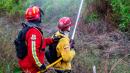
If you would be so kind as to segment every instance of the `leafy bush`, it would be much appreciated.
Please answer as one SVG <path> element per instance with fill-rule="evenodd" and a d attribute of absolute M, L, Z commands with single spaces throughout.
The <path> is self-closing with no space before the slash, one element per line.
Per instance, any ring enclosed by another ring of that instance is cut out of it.
<path fill-rule="evenodd" d="M 0 10 L 1 14 L 4 10 L 4 13 L 6 13 L 6 15 L 10 15 L 10 16 L 18 14 L 19 15 L 23 15 L 23 14 L 27 7 L 32 6 L 30 5 L 35 4 L 35 1 L 33 0 L 25 0 L 27 1 L 21 0 L 1 0 L 0 4 L 0 8 L 1 12 Z"/>
<path fill-rule="evenodd" d="M 7 13 L 9 15 L 15 15 L 17 13 L 21 14 L 23 11 L 23 7 L 22 9 L 23 6 L 21 5 L 23 5 L 21 0 L 16 1 L 18 0 L 1 0 L 0 4 L 0 8 L 1 12 L 3 11 Z"/>
<path fill-rule="evenodd" d="M 116 19 L 117 19 L 119 26 L 119 27 L 122 31 L 126 31 L 124 30 L 128 29 L 128 25 L 130 21 L 130 12 L 129 14 L 130 10 L 130 1 L 126 0 L 110 0 L 110 3 L 112 7 L 113 13 L 114 13 L 118 16 L 113 18 Z"/>

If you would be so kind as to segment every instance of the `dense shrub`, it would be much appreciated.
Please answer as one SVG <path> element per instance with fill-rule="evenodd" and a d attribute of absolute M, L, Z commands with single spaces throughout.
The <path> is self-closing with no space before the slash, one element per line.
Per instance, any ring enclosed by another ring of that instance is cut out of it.
<path fill-rule="evenodd" d="M 22 9 L 23 5 L 22 7 L 22 1 L 20 0 L 19 1 L 15 0 L 1 0 L 0 5 L 0 11 L 1 9 L 0 13 L 4 12 L 3 11 L 9 15 L 13 15 L 17 13 L 21 14 L 23 11 L 23 7 Z"/>
<path fill-rule="evenodd" d="M 108 18 L 111 18 L 107 20 L 110 21 L 113 23 L 114 21 L 114 24 L 118 24 L 117 25 L 121 31 L 125 31 L 128 30 L 128 27 L 130 23 L 130 1 L 128 0 L 92 0 L 90 3 L 89 0 L 86 0 L 86 5 L 87 5 L 84 12 L 85 22 L 88 21 L 88 20 L 95 21 L 95 19 L 98 16 L 101 18 L 105 16 Z M 96 14 L 96 17 L 95 16 L 95 14 L 92 13 L 96 11 L 98 14 L 97 16 Z M 93 16 L 93 14 L 94 15 L 94 19 Z M 87 20 L 86 19 L 87 17 Z"/>
<path fill-rule="evenodd" d="M 109 1 L 112 7 L 113 12 L 116 16 L 113 17 L 114 20 L 117 20 L 118 25 L 119 23 L 119 27 L 122 31 L 126 31 L 124 30 L 128 29 L 128 27 L 130 20 L 130 12 L 129 14 L 130 10 L 130 1 L 128 0 L 111 0 Z"/>

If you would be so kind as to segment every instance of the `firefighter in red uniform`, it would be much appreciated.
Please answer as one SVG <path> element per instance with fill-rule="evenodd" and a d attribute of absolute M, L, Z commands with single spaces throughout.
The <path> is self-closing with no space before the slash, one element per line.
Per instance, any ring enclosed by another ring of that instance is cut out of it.
<path fill-rule="evenodd" d="M 41 70 L 46 69 L 46 67 L 44 63 L 44 51 L 46 47 L 46 45 L 53 43 L 53 39 L 51 38 L 44 38 L 42 33 L 36 28 L 34 27 L 36 27 L 40 28 L 41 18 L 41 10 L 40 8 L 36 6 L 31 6 L 33 7 L 30 7 L 26 10 L 25 17 L 28 26 L 35 26 L 30 28 L 29 29 L 26 34 L 25 36 L 25 40 L 27 47 L 27 55 L 24 59 L 20 60 L 22 59 L 19 59 L 19 64 L 21 69 L 26 73 L 36 73 Z"/>

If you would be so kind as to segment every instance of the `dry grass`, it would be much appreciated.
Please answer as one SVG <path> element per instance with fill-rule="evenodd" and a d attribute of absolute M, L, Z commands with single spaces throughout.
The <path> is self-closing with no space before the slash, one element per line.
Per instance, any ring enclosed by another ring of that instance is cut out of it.
<path fill-rule="evenodd" d="M 130 47 L 127 46 L 130 45 L 129 41 L 127 39 L 126 35 L 123 33 L 119 31 L 114 29 L 113 27 L 112 31 L 109 27 L 106 26 L 110 24 L 108 24 L 101 21 L 102 22 L 95 22 L 88 24 L 82 24 L 79 26 L 76 41 L 76 47 L 77 55 L 74 61 L 74 69 L 75 73 L 92 73 L 92 69 L 93 65 L 96 65 L 97 71 L 97 73 L 128 73 L 130 72 L 129 67 L 129 60 L 128 54 L 130 51 L 128 50 Z M 111 25 L 110 27 L 112 27 Z"/>

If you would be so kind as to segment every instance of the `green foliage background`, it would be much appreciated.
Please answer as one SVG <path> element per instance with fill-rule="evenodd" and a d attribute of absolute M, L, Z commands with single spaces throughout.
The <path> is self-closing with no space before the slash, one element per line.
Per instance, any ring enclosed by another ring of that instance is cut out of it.
<path fill-rule="evenodd" d="M 130 0 L 85 0 L 86 1 L 86 4 L 87 5 L 86 8 L 88 7 L 89 8 L 89 6 L 91 6 L 91 9 L 90 10 L 92 9 L 92 11 L 90 11 L 90 13 L 87 14 L 85 18 L 85 23 L 87 20 L 88 22 L 92 22 L 101 18 L 101 17 L 105 15 L 103 13 L 100 12 L 100 8 L 103 8 L 101 11 L 106 12 L 106 15 L 110 15 L 111 14 L 111 16 L 108 17 L 108 18 L 111 18 L 110 20 L 111 20 L 111 22 L 114 22 L 114 24 L 117 24 L 118 27 L 121 31 L 127 31 L 129 29 L 130 26 L 129 24 L 130 24 Z M 106 8 L 110 9 L 111 11 L 109 11 L 109 13 L 107 13 L 107 9 Z M 103 8 L 103 4 L 106 4 L 104 6 L 107 6 Z M 88 10 L 86 9 L 86 10 Z M 85 11 L 85 12 L 87 12 Z M 104 11 L 103 10 L 104 10 Z"/>
<path fill-rule="evenodd" d="M 0 11 L 2 15 L 2 12 L 6 13 L 8 15 L 15 15 L 17 13 L 19 15 L 23 15 L 26 8 L 32 5 L 38 5 L 44 10 L 46 15 L 45 16 L 44 22 L 53 22 L 59 18 L 59 17 L 66 16 L 75 17 L 75 16 L 77 13 L 78 7 L 80 3 L 80 0 L 42 0 L 44 1 L 40 0 L 25 0 L 27 1 L 23 0 L 1 0 L 0 5 Z M 119 30 L 120 28 L 123 32 L 124 31 L 129 28 L 128 27 L 130 20 L 130 1 L 128 0 L 105 0 L 108 1 L 111 6 L 112 6 L 113 14 L 113 21 L 117 21 L 116 22 L 119 26 Z M 90 21 L 94 21 L 98 19 L 99 18 L 97 14 L 95 12 L 91 14 L 92 15 L 87 16 L 86 20 Z M 88 5 L 92 3 L 93 2 L 98 2 L 94 0 L 85 0 L 86 4 Z M 101 1 L 103 0 L 99 0 L 97 1 Z M 50 20 L 51 19 L 53 20 Z"/>
<path fill-rule="evenodd" d="M 125 29 L 128 29 L 128 25 L 130 24 L 130 0 L 111 0 L 109 1 L 112 7 L 113 13 L 117 16 L 112 18 L 117 19 L 118 22 L 117 23 L 119 24 L 119 28 L 123 31 L 125 31 Z"/>
<path fill-rule="evenodd" d="M 23 13 L 23 9 L 22 6 L 23 8 L 22 4 L 22 0 L 19 0 L 17 3 L 16 0 L 1 0 L 0 3 L 0 11 L 1 13 L 4 12 L 8 14 L 9 15 L 14 15 L 15 13 L 19 13 L 19 14 Z"/>

